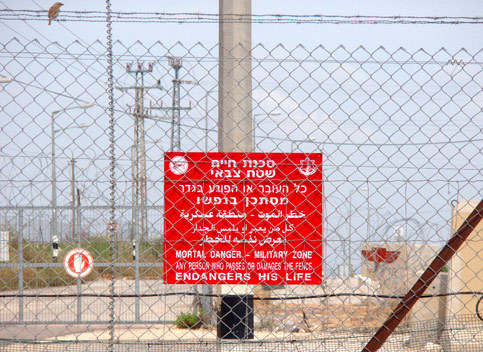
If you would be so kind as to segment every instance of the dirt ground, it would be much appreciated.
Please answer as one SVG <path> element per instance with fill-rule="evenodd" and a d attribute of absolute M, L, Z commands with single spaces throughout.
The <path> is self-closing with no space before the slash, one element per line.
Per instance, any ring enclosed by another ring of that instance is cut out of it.
<path fill-rule="evenodd" d="M 257 328 L 271 330 L 290 329 L 294 326 L 305 332 L 340 331 L 349 330 L 355 332 L 369 332 L 378 328 L 388 317 L 391 311 L 391 306 L 369 302 L 364 304 L 332 304 L 316 303 L 294 304 L 290 303 L 274 304 L 269 303 L 265 304 L 258 304 L 255 309 L 256 320 L 259 320 Z"/>

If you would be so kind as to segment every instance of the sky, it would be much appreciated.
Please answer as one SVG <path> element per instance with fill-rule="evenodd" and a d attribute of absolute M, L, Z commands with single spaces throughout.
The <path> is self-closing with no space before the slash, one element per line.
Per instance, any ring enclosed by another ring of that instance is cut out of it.
<path fill-rule="evenodd" d="M 362 45 L 372 54 L 382 47 L 390 54 L 403 47 L 411 54 L 421 49 L 428 53 L 423 61 L 444 47 L 449 52 L 440 63 L 429 63 L 422 69 L 417 65 L 374 65 L 369 62 L 363 64 L 305 63 L 284 62 L 279 68 L 279 76 L 266 74 L 277 65 L 270 61 L 255 64 L 260 83 L 253 93 L 256 114 L 271 112 L 277 104 L 282 116 L 260 121 L 257 133 L 273 136 L 289 129 L 280 127 L 282 121 L 300 126 L 289 138 L 298 139 L 305 138 L 316 123 L 319 128 L 317 140 L 334 143 L 325 146 L 332 155 L 329 161 L 336 191 L 331 192 L 332 199 L 346 199 L 355 186 L 363 189 L 365 179 L 371 179 L 371 206 L 377 207 L 395 194 L 384 210 L 402 213 L 409 198 L 412 205 L 406 213 L 410 214 L 427 210 L 435 222 L 444 223 L 448 217 L 437 210 L 450 210 L 447 199 L 454 198 L 460 192 L 458 180 L 465 177 L 480 180 L 477 163 L 468 163 L 468 156 L 473 154 L 478 145 L 468 145 L 464 157 L 457 157 L 458 149 L 437 144 L 420 147 L 416 145 L 400 146 L 409 141 L 420 143 L 476 138 L 481 131 L 476 119 L 481 113 L 481 66 L 475 62 L 464 69 L 443 64 L 451 57 L 459 58 L 463 47 L 481 63 L 483 25 L 446 25 L 424 24 L 418 25 L 252 24 L 252 46 L 262 46 L 279 58 L 285 56 L 272 48 L 281 45 L 291 51 L 301 44 L 308 52 L 322 45 L 330 54 L 343 45 L 351 54 Z M 304 14 L 402 16 L 483 16 L 482 0 L 451 1 L 447 0 L 408 1 L 380 0 L 374 1 L 252 0 L 252 14 Z M 113 23 L 113 40 L 120 41 L 129 49 L 138 40 L 147 48 L 153 48 L 153 56 L 169 47 L 184 47 L 188 51 L 199 43 L 212 50 L 211 55 L 217 56 L 218 24 L 167 24 Z M 88 47 L 97 40 L 106 42 L 106 23 L 55 22 L 49 27 L 46 21 L 0 21 L 1 42 L 5 43 L 15 37 L 23 42 L 36 39 L 44 43 L 57 41 L 65 47 L 76 40 Z M 48 87 L 89 101 L 98 94 L 106 94 L 102 79 L 92 82 L 99 75 L 105 74 L 104 68 L 93 62 L 85 83 L 90 89 L 76 91 L 75 78 L 84 72 L 83 61 L 71 57 L 59 59 L 60 69 L 29 64 L 28 57 L 21 62 L 29 65 L 27 70 L 9 65 L 10 72 L 18 72 L 19 77 Z M 72 99 L 54 97 L 30 87 L 23 92 L 26 98 L 36 101 L 26 107 L 10 105 L 2 111 L 12 117 L 25 111 L 27 116 L 11 125 L 11 137 L 26 133 L 27 143 L 33 135 L 36 143 L 23 151 L 49 153 L 49 112 L 71 103 Z M 193 74 L 185 78 L 202 81 L 200 85 L 191 87 L 188 94 L 196 105 L 185 119 L 187 125 L 196 125 L 198 133 L 204 133 L 205 100 L 210 89 L 216 86 L 216 61 L 209 60 L 198 62 L 188 60 L 183 74 Z M 218 13 L 218 0 L 142 1 L 112 0 L 112 10 L 128 12 Z M 59 204 L 68 202 L 70 194 L 70 146 L 75 152 L 86 143 L 72 144 L 71 139 L 82 141 L 79 131 L 72 131 L 57 138 L 59 150 L 64 146 L 64 157 L 59 163 L 59 188 L 64 186 L 64 198 L 59 197 Z M 99 141 L 104 137 L 103 110 L 98 106 L 85 111 L 73 110 L 72 119 L 81 116 L 94 125 L 86 130 L 89 145 L 98 148 L 91 153 L 84 149 L 84 157 L 100 156 L 104 145 Z M 48 10 L 54 0 L 0 0 L 0 9 Z M 105 0 L 64 1 L 63 11 L 106 11 Z M 164 76 L 163 85 L 170 88 L 172 73 L 163 55 L 150 82 Z M 292 145 L 275 140 L 258 138 L 260 148 L 289 152 Z M 128 57 L 115 69 L 117 83 L 125 85 L 132 84 L 132 75 L 125 73 L 124 63 L 132 58 Z M 155 140 L 170 133 L 161 122 L 151 122 L 148 138 Z M 396 143 L 378 149 L 369 143 L 361 148 L 336 146 L 340 142 Z M 127 142 L 120 164 L 123 176 L 130 177 L 129 146 Z M 204 148 L 203 135 L 192 134 L 185 141 L 200 149 Z M 132 103 L 132 96 L 116 91 L 118 108 Z M 13 83 L 5 88 L 5 96 L 18 96 L 24 87 Z M 463 136 L 454 117 L 458 109 L 466 113 L 458 118 L 468 125 Z M 354 204 L 366 205 L 366 190 L 353 195 Z M 209 101 L 212 115 L 216 115 L 216 94 L 213 88 Z M 155 173 L 147 175 L 158 181 L 162 176 L 162 172 L 153 161 Z M 154 161 L 163 150 L 151 148 L 147 155 Z M 478 194 L 480 182 L 468 187 L 468 195 Z M 87 174 L 89 179 L 97 180 L 103 168 L 97 167 L 94 174 Z M 52 60 L 58 47 L 51 45 L 46 56 Z M 314 56 L 322 61 L 326 57 L 322 50 L 313 50 Z M 127 113 L 119 123 L 132 124 L 131 114 Z M 96 201 L 100 195 L 107 193 L 101 190 L 90 190 Z M 214 149 L 217 131 L 213 131 L 209 146 Z M 313 151 L 316 144 L 306 143 L 300 148 Z M 119 187 L 126 187 L 125 193 L 129 199 L 129 183 L 119 183 Z M 77 168 L 88 168 L 87 161 L 78 161 Z M 461 166 L 470 168 L 467 176 L 460 173 Z M 430 199 L 421 190 L 423 185 L 434 198 Z M 169 90 L 164 98 L 166 107 L 170 104 Z M 46 173 L 45 187 L 48 191 L 50 174 Z M 36 170 L 48 170 L 44 161 Z M 47 132 L 42 136 L 36 134 L 39 127 Z M 107 106 L 104 95 L 97 103 Z M 6 64 L 11 61 L 8 52 L 3 59 Z M 405 84 L 409 73 L 412 79 L 409 86 Z M 130 127 L 125 127 L 125 136 L 130 136 Z M 211 126 L 216 126 L 216 117 L 212 116 Z M 446 113 L 435 118 L 438 109 Z M 206 74 L 206 67 L 212 67 L 211 75 Z M 393 55 L 394 60 L 401 60 L 404 56 Z M 326 90 L 320 90 L 320 82 L 324 82 Z M 401 182 L 387 182 L 390 177 Z M 408 186 L 405 180 L 417 182 Z"/>
<path fill-rule="evenodd" d="M 254 24 L 252 28 L 252 44 L 261 43 L 269 48 L 281 43 L 291 48 L 299 44 L 311 48 L 321 45 L 330 49 L 342 45 L 353 50 L 361 45 L 369 49 L 374 49 L 382 46 L 391 51 L 401 47 L 411 50 L 424 49 L 432 52 L 443 47 L 451 51 L 465 48 L 469 50 L 480 49 L 482 43 L 483 25 L 436 25 L 432 24 L 408 25 L 379 24 L 375 25 L 321 24 Z M 297 14 L 407 16 L 481 16 L 483 12 L 482 2 L 477 0 L 452 1 L 448 0 L 408 1 L 383 0 L 369 1 L 326 1 L 304 0 L 292 1 L 259 0 L 252 2 L 252 14 Z M 206 44 L 216 44 L 218 37 L 218 24 L 145 24 L 113 23 L 113 39 L 131 43 L 137 40 L 148 43 L 159 41 L 168 44 L 180 41 L 188 46 L 198 42 Z M 35 38 L 66 43 L 76 40 L 82 40 L 89 43 L 97 39 L 105 40 L 106 26 L 102 23 L 66 22 L 47 26 L 47 21 L 43 22 L 31 21 L 27 24 L 21 21 L 4 21 L 0 23 L 3 38 L 18 37 Z M 187 12 L 218 13 L 218 0 L 153 1 L 111 0 L 113 11 L 160 12 Z M 0 8 L 40 10 L 49 8 L 53 0 L 0 0 Z M 105 11 L 106 7 L 105 1 L 95 0 L 74 1 L 64 0 L 63 11 Z"/>

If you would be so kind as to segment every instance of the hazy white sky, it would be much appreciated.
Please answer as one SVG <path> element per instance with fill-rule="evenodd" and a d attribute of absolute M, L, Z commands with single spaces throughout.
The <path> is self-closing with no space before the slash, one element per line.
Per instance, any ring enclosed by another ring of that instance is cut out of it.
<path fill-rule="evenodd" d="M 259 150 L 288 152 L 294 146 L 290 143 L 313 135 L 317 143 L 301 143 L 299 151 L 323 150 L 327 170 L 329 205 L 334 207 L 356 189 L 351 205 L 376 209 L 386 204 L 385 210 L 395 218 L 424 215 L 426 224 L 438 223 L 449 226 L 450 200 L 473 196 L 481 191 L 480 163 L 467 159 L 477 153 L 479 143 L 450 145 L 449 140 L 468 140 L 480 134 L 481 105 L 481 57 L 483 25 L 405 25 L 253 24 L 252 45 L 260 43 L 269 51 L 280 43 L 289 51 L 302 44 L 308 52 L 320 45 L 331 51 L 342 45 L 353 55 L 361 45 L 375 54 L 383 46 L 395 61 L 403 57 L 396 53 L 401 46 L 411 53 L 424 48 L 423 65 L 387 66 L 368 63 L 336 64 L 328 62 L 305 71 L 310 64 L 286 63 L 284 67 L 301 68 L 293 72 L 285 70 L 271 76 L 272 62 L 256 63 L 258 87 L 254 90 L 254 112 L 267 113 L 277 108 L 282 114 L 272 120 L 259 118 L 256 132 Z M 107 158 L 91 165 L 91 160 L 105 153 L 107 120 L 101 107 L 106 106 L 105 79 L 94 80 L 104 74 L 103 60 L 89 63 L 89 75 L 82 76 L 88 89 L 78 88 L 76 78 L 85 71 L 84 62 L 73 55 L 49 65 L 26 56 L 17 63 L 8 52 L 18 50 L 23 44 L 12 44 L 4 58 L 7 75 L 42 86 L 81 98 L 86 102 L 96 99 L 98 106 L 85 111 L 73 110 L 72 119 L 79 117 L 93 125 L 82 134 L 64 134 L 57 138 L 59 159 L 58 166 L 59 205 L 70 202 L 70 157 L 76 152 L 78 170 L 83 170 L 88 200 L 104 205 L 107 183 Z M 252 0 L 252 14 L 298 14 L 410 16 L 483 16 L 483 0 L 376 0 L 370 1 Z M 116 54 L 125 54 L 123 48 L 133 48 L 131 53 L 142 55 L 152 49 L 145 59 L 151 61 L 158 53 L 160 57 L 149 83 L 161 76 L 163 86 L 170 87 L 172 74 L 164 57 L 168 51 L 174 55 L 183 55 L 199 42 L 211 50 L 211 59 L 217 55 L 218 24 L 113 23 L 113 39 L 123 41 Z M 1 111 L 10 118 L 21 114 L 5 131 L 17 139 L 8 152 L 50 155 L 50 112 L 72 103 L 72 99 L 44 93 L 42 97 L 37 96 L 39 89 L 13 82 L 3 91 L 6 97 L 19 96 L 26 101 L 26 108 L 12 104 Z M 75 41 L 82 41 L 81 49 L 89 46 L 86 60 L 103 50 L 103 46 L 89 45 L 96 40 L 106 42 L 106 23 L 55 22 L 49 27 L 46 21 L 0 21 L 1 43 L 7 43 L 16 36 L 22 43 L 38 38 L 43 45 L 29 47 L 34 58 L 40 48 L 49 54 L 41 60 L 54 60 L 60 47 L 44 44 L 58 40 L 64 47 Z M 216 61 L 186 62 L 182 74 L 191 74 L 186 78 L 201 81 L 200 85 L 192 87 L 184 101 L 193 100 L 194 108 L 183 116 L 183 123 L 190 127 L 182 144 L 186 151 L 204 150 L 206 140 L 213 151 L 216 144 Z M 112 0 L 112 11 L 218 13 L 218 0 Z M 159 181 L 164 176 L 158 160 L 169 143 L 169 125 L 162 121 L 149 121 L 148 140 L 164 142 L 150 144 L 148 151 L 148 177 L 153 183 L 149 196 L 152 204 L 162 204 L 162 190 Z M 126 141 L 118 154 L 121 176 L 126 182 L 119 182 L 122 204 L 128 204 L 130 195 L 130 142 L 132 118 L 127 112 L 117 120 Z M 45 193 L 42 197 L 25 192 L 26 201 L 47 204 L 50 199 L 49 172 L 42 172 L 49 161 L 38 157 L 38 167 L 31 169 Z M 0 0 L 0 9 L 47 9 L 57 0 Z M 63 0 L 63 11 L 106 11 L 105 0 Z M 133 79 L 118 62 L 115 74 L 121 85 L 132 85 Z M 118 109 L 123 109 L 134 100 L 131 95 L 116 92 Z M 11 204 L 25 202 L 16 188 L 11 187 L 5 202 Z M 362 215 L 351 222 L 360 239 L 366 236 Z M 445 64 L 453 55 L 474 62 L 463 69 L 457 65 Z M 17 173 L 27 175 L 28 158 L 18 158 Z M 444 62 L 425 65 L 444 46 L 450 53 L 433 59 Z M 153 98 L 170 104 L 170 97 L 154 93 Z M 142 41 L 143 48 L 137 51 L 133 42 Z M 205 134 L 205 121 L 212 131 Z M 461 48 L 466 48 L 469 54 L 458 53 Z M 320 51 L 313 55 L 323 61 Z M 285 59 L 278 51 L 273 57 Z M 388 144 L 379 148 L 370 143 Z M 318 89 L 323 80 L 326 90 Z M 39 135 L 38 127 L 48 132 Z M 423 147 L 411 143 L 428 143 Z M 447 231 L 438 233 L 439 240 Z"/>
<path fill-rule="evenodd" d="M 260 43 L 270 48 L 280 43 L 290 47 L 302 44 L 309 48 L 322 45 L 330 49 L 343 44 L 350 50 L 362 45 L 369 49 L 374 49 L 381 46 L 392 51 L 402 46 L 410 51 L 423 48 L 431 52 L 444 47 L 452 51 L 463 48 L 473 51 L 481 48 L 483 33 L 483 25 L 436 25 L 432 24 L 420 25 L 385 25 L 285 24 L 253 24 L 253 44 Z M 252 0 L 252 14 L 315 14 L 338 15 L 375 15 L 390 16 L 394 15 L 417 16 L 481 16 L 483 12 L 483 2 L 479 0 L 464 0 L 460 1 L 444 0 L 410 0 L 406 1 L 386 0 L 364 1 L 356 0 L 332 1 L 300 0 L 296 1 L 282 0 Z M 216 44 L 218 37 L 218 24 L 165 24 L 113 23 L 113 38 L 128 43 L 139 40 L 145 43 L 151 43 L 158 40 L 167 44 L 179 41 L 188 45 L 199 42 L 209 45 Z M 105 40 L 105 23 L 68 22 L 58 23 L 48 26 L 46 22 L 29 21 L 27 24 L 21 21 L 0 21 L 3 39 L 14 37 L 36 38 L 64 43 L 82 39 L 89 43 L 97 39 Z M 157 0 L 134 1 L 130 0 L 112 0 L 112 11 L 192 12 L 211 13 L 218 13 L 218 0 L 183 0 L 179 1 Z M 0 8 L 40 10 L 48 9 L 55 0 L 0 0 Z M 107 8 L 104 0 L 86 0 L 82 1 L 64 0 L 63 10 L 70 11 L 82 10 L 103 11 Z"/>

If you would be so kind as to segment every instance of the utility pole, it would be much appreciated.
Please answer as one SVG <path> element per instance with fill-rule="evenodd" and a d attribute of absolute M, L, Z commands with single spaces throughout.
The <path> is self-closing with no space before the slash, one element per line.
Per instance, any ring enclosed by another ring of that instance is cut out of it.
<path fill-rule="evenodd" d="M 181 97 L 180 92 L 181 84 L 200 84 L 196 81 L 186 80 L 179 79 L 179 72 L 182 66 L 182 59 L 179 57 L 169 57 L 167 57 L 169 66 L 173 67 L 175 71 L 174 78 L 172 81 L 173 85 L 172 100 L 172 107 L 162 107 L 162 103 L 160 107 L 150 107 L 150 110 L 163 110 L 172 112 L 171 127 L 171 136 L 170 151 L 181 151 L 181 110 L 191 110 L 191 101 L 188 107 L 181 107 Z"/>
<path fill-rule="evenodd" d="M 173 57 L 169 56 L 171 57 L 167 57 L 169 66 L 173 67 L 175 72 L 174 77 L 172 81 L 173 85 L 172 100 L 172 107 L 151 107 L 150 110 L 167 110 L 172 112 L 171 129 L 171 136 L 170 151 L 181 151 L 181 110 L 191 110 L 191 101 L 188 107 L 181 107 L 181 99 L 180 92 L 181 84 L 200 84 L 196 81 L 184 80 L 179 79 L 179 72 L 182 66 L 182 59 L 179 57 Z"/>
<path fill-rule="evenodd" d="M 168 62 L 171 67 L 175 70 L 175 75 L 173 80 L 172 111 L 171 136 L 171 151 L 180 151 L 180 107 L 180 92 L 179 71 L 182 66 L 182 62 L 181 58 L 177 57 L 168 57 Z"/>
<path fill-rule="evenodd" d="M 241 152 L 248 153 L 254 149 L 252 138 L 252 70 L 251 45 L 251 0 L 219 0 L 219 81 L 218 94 L 219 98 L 218 105 L 218 152 Z M 239 307 L 246 312 L 240 317 L 245 323 L 242 328 L 244 336 L 253 336 L 253 326 L 249 323 L 253 318 L 253 308 L 249 302 L 253 302 L 253 288 L 248 285 L 221 285 L 222 305 L 230 306 L 232 298 L 238 300 Z M 231 328 L 238 325 L 227 317 L 221 321 L 222 326 L 227 326 Z M 205 299 L 201 302 L 205 309 L 209 309 L 209 317 L 214 315 L 210 302 Z M 212 288 L 207 285 L 203 285 L 203 294 L 209 293 Z"/>
<path fill-rule="evenodd" d="M 143 62 L 137 62 L 136 64 L 132 63 L 126 64 L 126 71 L 135 75 L 135 82 L 134 86 L 122 87 L 115 87 L 123 91 L 133 89 L 135 94 L 134 99 L 135 99 L 133 111 L 134 123 L 134 134 L 131 160 L 132 164 L 132 180 L 133 186 L 132 215 L 132 227 L 135 228 L 138 209 L 140 214 L 140 238 L 147 239 L 148 235 L 147 230 L 147 189 L 146 166 L 145 131 L 144 120 L 146 116 L 144 105 L 144 98 L 145 90 L 152 89 L 160 89 L 159 84 L 155 86 L 144 86 L 144 74 L 152 72 L 153 68 L 154 62 L 150 62 L 145 68 Z"/>
<path fill-rule="evenodd" d="M 218 146 L 219 152 L 252 152 L 252 70 L 251 47 L 251 0 L 219 0 L 219 88 L 218 92 L 219 96 L 218 115 L 219 123 Z"/>

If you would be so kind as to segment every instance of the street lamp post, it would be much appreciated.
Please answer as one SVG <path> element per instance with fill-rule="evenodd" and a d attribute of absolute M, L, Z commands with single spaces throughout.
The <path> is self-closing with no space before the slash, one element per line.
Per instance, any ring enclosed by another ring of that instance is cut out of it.
<path fill-rule="evenodd" d="M 252 150 L 255 151 L 256 147 L 256 117 L 259 116 L 268 116 L 266 117 L 275 116 L 279 116 L 280 114 L 280 112 L 272 112 L 270 113 L 263 113 L 253 114 L 252 119 L 252 142 L 253 146 Z"/>
<path fill-rule="evenodd" d="M 84 128 L 88 126 L 87 124 L 78 125 L 72 126 L 62 129 L 55 129 L 55 116 L 60 113 L 73 109 L 86 109 L 93 106 L 93 103 L 90 103 L 82 105 L 61 109 L 52 111 L 50 115 L 51 119 L 51 146 L 52 168 L 52 197 L 51 201 L 52 211 L 51 242 L 58 241 L 57 230 L 57 199 L 56 176 L 55 153 L 55 133 L 69 129 L 76 128 Z"/>

